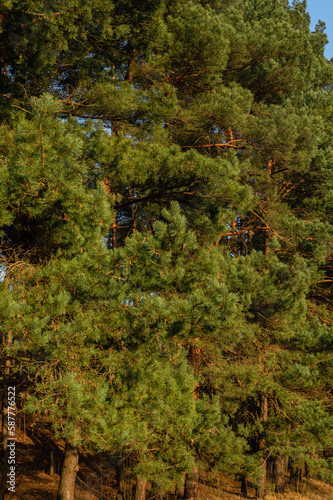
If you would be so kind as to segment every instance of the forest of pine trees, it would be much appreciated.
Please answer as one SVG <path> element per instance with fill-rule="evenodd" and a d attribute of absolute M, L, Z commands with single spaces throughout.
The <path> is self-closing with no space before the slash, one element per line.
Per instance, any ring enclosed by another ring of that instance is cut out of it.
<path fill-rule="evenodd" d="M 286 488 L 280 471 L 289 466 L 291 480 L 303 470 L 327 482 L 333 482 L 333 249 L 333 64 L 323 56 L 327 40 L 323 22 L 312 33 L 305 1 L 264 0 L 2 0 L 0 8 L 0 278 L 0 378 L 3 416 L 7 415 L 7 387 L 15 385 L 25 396 L 25 410 L 49 422 L 55 437 L 67 442 L 57 500 L 72 500 L 81 450 L 131 457 L 130 477 L 136 481 L 135 500 L 145 500 L 148 483 L 166 495 L 184 482 L 184 500 L 195 500 L 200 473 L 220 472 L 241 481 L 244 498 L 249 480 L 256 485 L 257 498 L 266 497 L 268 468 L 276 493 Z M 2 500 L 5 494 L 8 456 L 6 418 L 2 418 Z M 123 481 L 119 479 L 118 498 L 122 498 Z"/>

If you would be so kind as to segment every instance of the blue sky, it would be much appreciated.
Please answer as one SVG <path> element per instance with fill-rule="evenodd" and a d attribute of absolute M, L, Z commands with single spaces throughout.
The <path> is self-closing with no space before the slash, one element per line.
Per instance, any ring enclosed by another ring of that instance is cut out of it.
<path fill-rule="evenodd" d="M 325 55 L 329 60 L 333 55 L 333 0 L 307 0 L 307 9 L 310 15 L 311 19 L 311 30 L 314 30 L 315 26 L 319 20 L 324 21 L 326 25 L 326 33 L 329 39 L 329 43 L 326 47 L 325 51 Z"/>

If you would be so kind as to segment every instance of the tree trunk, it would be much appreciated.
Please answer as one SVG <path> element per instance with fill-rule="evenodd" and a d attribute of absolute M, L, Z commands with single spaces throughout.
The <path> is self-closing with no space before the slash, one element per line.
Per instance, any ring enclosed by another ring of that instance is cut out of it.
<path fill-rule="evenodd" d="M 260 475 L 259 484 L 257 490 L 257 498 L 261 499 L 265 498 L 266 492 L 266 473 L 267 471 L 265 457 L 261 457 L 260 462 Z"/>
<path fill-rule="evenodd" d="M 264 498 L 266 494 L 266 485 L 267 469 L 266 452 L 265 454 L 266 446 L 265 437 L 261 436 L 259 439 L 259 451 L 261 451 L 260 466 L 260 477 L 258 486 L 257 491 L 257 498 Z M 268 418 L 268 401 L 266 396 L 262 395 L 261 398 L 261 414 L 263 422 L 267 422 Z"/>
<path fill-rule="evenodd" d="M 247 479 L 245 475 L 242 475 L 240 479 L 241 485 L 241 498 L 248 498 L 248 490 Z"/>
<path fill-rule="evenodd" d="M 290 483 L 296 488 L 298 488 L 298 486 L 302 479 L 302 468 L 291 464 L 290 469 Z"/>
<path fill-rule="evenodd" d="M 118 497 L 122 499 L 123 499 L 124 495 L 124 458 L 121 453 L 122 452 L 120 452 L 115 455 L 116 462 L 115 466 L 116 470 L 116 479 L 117 483 Z"/>
<path fill-rule="evenodd" d="M 146 498 L 146 494 L 147 480 L 141 477 L 138 477 L 137 480 L 136 485 L 135 500 L 145 500 Z"/>
<path fill-rule="evenodd" d="M 197 495 L 199 483 L 199 468 L 196 464 L 193 469 L 190 473 L 186 474 L 185 481 L 184 496 L 184 500 L 197 500 Z"/>
<path fill-rule="evenodd" d="M 51 449 L 50 454 L 50 466 L 49 475 L 52 477 L 53 476 L 55 472 L 53 471 L 55 471 L 54 462 L 54 453 Z"/>
<path fill-rule="evenodd" d="M 79 459 L 79 454 L 78 447 L 72 445 L 68 443 L 66 444 L 64 462 L 62 467 L 61 474 L 60 482 L 57 496 L 57 500 L 74 500 L 74 492 L 76 476 L 79 469 L 78 463 Z"/>
<path fill-rule="evenodd" d="M 286 461 L 284 456 L 278 456 L 273 458 L 272 463 L 272 481 L 275 487 L 275 493 L 283 493 L 285 489 L 286 482 L 285 478 L 286 466 Z"/>

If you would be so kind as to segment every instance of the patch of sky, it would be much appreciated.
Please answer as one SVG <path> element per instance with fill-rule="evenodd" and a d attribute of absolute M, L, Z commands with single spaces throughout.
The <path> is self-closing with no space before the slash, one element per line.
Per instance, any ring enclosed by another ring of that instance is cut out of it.
<path fill-rule="evenodd" d="M 315 31 L 316 26 L 319 21 L 323 21 L 326 26 L 325 32 L 328 38 L 329 43 L 325 46 L 325 57 L 330 60 L 333 56 L 333 0 L 306 0 L 307 11 L 310 15 L 311 22 L 310 23 L 310 27 L 311 31 Z M 289 0 L 289 4 L 292 5 L 293 1 Z"/>

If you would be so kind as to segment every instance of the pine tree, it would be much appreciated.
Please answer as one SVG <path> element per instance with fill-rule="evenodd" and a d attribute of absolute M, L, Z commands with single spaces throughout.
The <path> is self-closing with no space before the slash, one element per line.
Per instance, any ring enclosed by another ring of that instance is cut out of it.
<path fill-rule="evenodd" d="M 12 334 L 13 346 L 7 345 L 18 369 L 26 370 L 26 357 L 36 377 L 29 408 L 48 414 L 76 460 L 78 446 L 131 452 L 142 497 L 148 480 L 165 489 L 185 472 L 198 478 L 198 466 L 214 468 L 256 479 L 259 496 L 265 496 L 266 466 L 292 456 L 294 469 L 303 464 L 330 477 L 330 461 L 324 459 L 331 445 L 331 249 L 332 234 L 331 201 L 331 96 L 332 66 L 323 55 L 326 38 L 322 24 L 311 34 L 304 1 L 290 4 L 285 0 L 217 1 L 115 2 L 20 2 L 6 2 L 0 10 L 1 162 L 1 252 L 3 263 L 2 336 Z"/>

